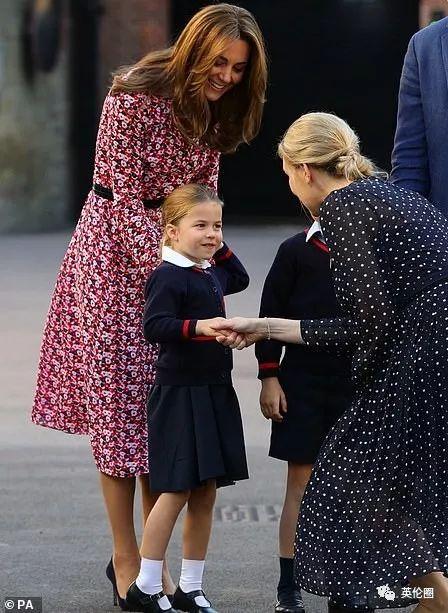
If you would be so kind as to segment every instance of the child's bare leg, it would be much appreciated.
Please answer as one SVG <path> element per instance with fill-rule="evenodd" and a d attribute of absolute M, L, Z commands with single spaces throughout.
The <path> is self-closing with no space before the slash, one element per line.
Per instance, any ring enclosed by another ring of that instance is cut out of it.
<path fill-rule="evenodd" d="M 155 494 L 151 492 L 149 482 L 149 476 L 147 475 L 140 476 L 140 481 L 142 497 L 143 527 L 145 527 L 147 519 L 159 497 L 159 494 Z M 163 591 L 167 594 L 173 594 L 176 588 L 170 573 L 167 562 L 165 557 L 163 565 Z"/>
<path fill-rule="evenodd" d="M 209 603 L 203 594 L 199 593 L 202 589 L 202 579 L 211 530 L 216 493 L 216 481 L 210 481 L 205 485 L 192 491 L 188 503 L 187 511 L 184 523 L 183 538 L 183 556 L 179 588 L 176 594 L 174 602 L 175 608 L 183 610 L 190 610 L 191 598 L 198 607 L 211 607 Z"/>
<path fill-rule="evenodd" d="M 448 610 L 448 579 L 440 572 L 433 572 L 410 581 L 410 586 L 419 588 L 423 591 L 426 588 L 432 588 L 433 592 L 433 598 L 429 597 L 420 597 L 418 606 L 414 609 L 414 613 L 446 613 Z"/>
<path fill-rule="evenodd" d="M 190 496 L 189 490 L 184 492 L 168 493 L 160 494 L 149 515 L 145 526 L 140 553 L 143 558 L 163 561 L 174 526 L 181 511 Z"/>
<path fill-rule="evenodd" d="M 306 486 L 311 476 L 313 465 L 306 465 L 289 462 L 288 467 L 287 482 L 284 502 L 279 527 L 279 555 L 283 558 L 293 558 L 294 554 L 294 542 L 297 526 L 297 522 L 301 501 L 303 497 Z"/>
<path fill-rule="evenodd" d="M 213 515 L 213 511 L 216 498 L 216 481 L 210 481 L 205 485 L 191 491 L 184 523 L 183 532 L 183 555 L 184 559 L 195 560 L 204 560 L 206 556 L 211 530 Z"/>
<path fill-rule="evenodd" d="M 171 610 L 171 605 L 166 595 L 159 595 L 162 591 L 162 584 L 163 562 L 171 535 L 178 516 L 188 499 L 190 491 L 175 493 L 161 493 L 155 503 L 147 519 L 144 531 L 141 549 L 141 558 L 140 571 L 136 580 L 129 588 L 126 598 L 132 610 L 141 610 L 146 607 L 145 602 L 148 595 L 156 599 L 158 610 Z"/>

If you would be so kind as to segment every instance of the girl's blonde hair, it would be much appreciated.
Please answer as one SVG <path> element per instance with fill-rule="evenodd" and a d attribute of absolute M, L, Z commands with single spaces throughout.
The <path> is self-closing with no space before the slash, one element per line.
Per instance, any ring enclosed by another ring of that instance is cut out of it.
<path fill-rule="evenodd" d="M 166 231 L 167 225 L 177 225 L 183 217 L 189 214 L 196 205 L 207 202 L 214 202 L 223 207 L 223 203 L 219 198 L 215 191 L 206 186 L 198 184 L 187 184 L 173 190 L 165 199 L 162 206 L 162 219 L 163 229 L 162 246 L 172 246 Z"/>
<path fill-rule="evenodd" d="M 290 126 L 283 137 L 278 147 L 278 155 L 294 166 L 298 166 L 305 163 L 323 170 L 336 177 L 343 177 L 350 181 L 370 176 L 377 173 L 377 169 L 373 162 L 361 154 L 359 144 L 359 139 L 356 133 L 344 120 L 333 114 L 318 112 L 313 112 L 302 115 Z"/>
<path fill-rule="evenodd" d="M 267 81 L 267 63 L 263 37 L 253 15 L 244 8 L 224 3 L 204 7 L 192 17 L 171 48 L 149 53 L 133 66 L 120 69 L 114 77 L 111 93 L 141 91 L 172 98 L 175 122 L 184 135 L 191 140 L 199 138 L 214 148 L 224 153 L 233 152 L 241 142 L 248 143 L 256 136 L 260 128 Z M 205 95 L 205 85 L 209 74 L 216 60 L 230 43 L 239 39 L 246 41 L 250 49 L 250 55 L 243 79 L 217 101 L 210 104 Z"/>

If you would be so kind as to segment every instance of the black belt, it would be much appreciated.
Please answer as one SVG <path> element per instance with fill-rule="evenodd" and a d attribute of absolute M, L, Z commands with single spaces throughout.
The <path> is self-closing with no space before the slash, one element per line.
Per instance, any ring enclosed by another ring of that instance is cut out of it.
<path fill-rule="evenodd" d="M 92 188 L 94 193 L 99 196 L 105 199 L 112 201 L 114 200 L 114 195 L 111 189 L 95 183 Z M 142 201 L 145 208 L 148 209 L 155 209 L 160 207 L 163 202 L 163 198 L 158 199 L 145 199 Z"/>

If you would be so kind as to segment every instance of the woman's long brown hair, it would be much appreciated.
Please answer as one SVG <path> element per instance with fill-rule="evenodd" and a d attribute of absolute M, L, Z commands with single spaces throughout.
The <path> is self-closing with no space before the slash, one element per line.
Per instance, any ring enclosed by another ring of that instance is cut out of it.
<path fill-rule="evenodd" d="M 252 14 L 244 8 L 222 3 L 205 7 L 193 16 L 171 48 L 149 53 L 133 66 L 120 69 L 115 75 L 111 91 L 112 95 L 121 91 L 130 92 L 141 91 L 172 98 L 175 122 L 184 135 L 191 140 L 199 138 L 223 153 L 233 152 L 243 142 L 248 143 L 255 137 L 260 129 L 267 81 L 267 62 L 262 34 Z M 238 39 L 246 40 L 250 49 L 250 57 L 242 80 L 216 102 L 210 104 L 203 93 L 208 76 L 216 60 L 230 43 Z"/>

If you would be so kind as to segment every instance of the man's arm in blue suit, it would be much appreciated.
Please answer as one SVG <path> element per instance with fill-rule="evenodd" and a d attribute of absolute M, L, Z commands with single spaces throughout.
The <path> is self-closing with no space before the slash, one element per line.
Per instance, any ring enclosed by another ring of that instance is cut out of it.
<path fill-rule="evenodd" d="M 421 96 L 419 70 L 415 47 L 415 35 L 410 41 L 404 61 L 400 83 L 399 94 L 397 123 L 392 160 L 391 181 L 401 187 L 407 188 L 428 196 L 430 188 L 430 182 L 428 169 L 427 148 L 423 110 Z"/>

